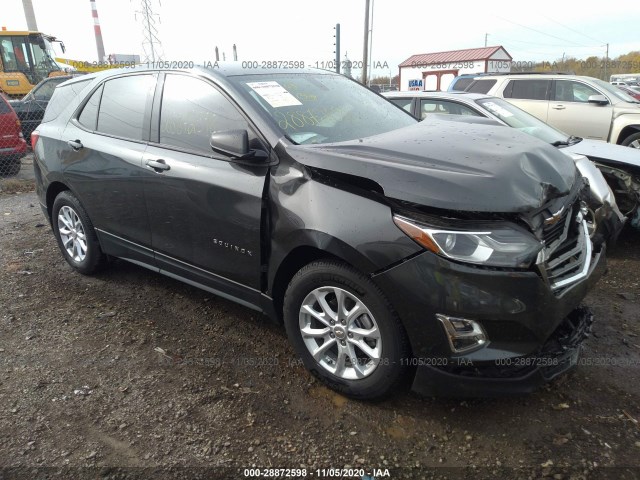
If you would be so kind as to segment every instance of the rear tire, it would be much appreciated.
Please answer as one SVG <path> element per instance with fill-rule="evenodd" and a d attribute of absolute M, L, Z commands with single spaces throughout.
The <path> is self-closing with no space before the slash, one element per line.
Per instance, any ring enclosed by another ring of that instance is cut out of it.
<path fill-rule="evenodd" d="M 99 270 L 105 262 L 105 256 L 102 251 L 93 225 L 78 199 L 69 191 L 62 191 L 55 199 L 52 210 L 52 218 L 53 230 L 60 249 L 66 261 L 78 272 L 87 275 L 91 274 Z"/>
<path fill-rule="evenodd" d="M 359 399 L 378 399 L 387 395 L 399 386 L 405 376 L 407 361 L 410 352 L 408 340 L 401 322 L 382 292 L 369 278 L 357 270 L 340 262 L 331 260 L 320 260 L 303 267 L 291 280 L 284 298 L 284 320 L 288 337 L 307 369 L 331 388 L 347 396 Z"/>
<path fill-rule="evenodd" d="M 621 145 L 637 149 L 640 148 L 640 132 L 630 135 L 624 139 Z"/>

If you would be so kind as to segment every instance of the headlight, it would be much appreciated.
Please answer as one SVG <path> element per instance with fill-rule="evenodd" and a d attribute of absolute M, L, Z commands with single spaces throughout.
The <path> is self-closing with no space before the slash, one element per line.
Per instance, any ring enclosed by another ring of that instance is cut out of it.
<path fill-rule="evenodd" d="M 482 225 L 479 229 L 467 230 L 444 229 L 428 226 L 402 216 L 394 215 L 394 221 L 401 230 L 423 247 L 437 254 L 456 260 L 469 263 L 500 267 L 528 268 L 532 263 L 543 246 L 534 236 L 525 230 L 511 224 Z"/>

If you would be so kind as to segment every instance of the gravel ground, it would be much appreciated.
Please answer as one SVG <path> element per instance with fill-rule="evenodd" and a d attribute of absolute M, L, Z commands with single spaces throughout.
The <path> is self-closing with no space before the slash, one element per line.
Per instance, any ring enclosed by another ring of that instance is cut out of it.
<path fill-rule="evenodd" d="M 344 468 L 389 469 L 390 478 L 627 478 L 640 479 L 640 248 L 640 234 L 626 229 L 616 251 L 610 254 L 609 272 L 585 301 L 595 312 L 596 323 L 579 368 L 532 395 L 506 398 L 465 400 L 422 398 L 408 392 L 398 392 L 393 398 L 373 404 L 349 400 L 319 385 L 297 361 L 282 329 L 250 310 L 120 260 L 98 276 L 86 277 L 73 272 L 63 259 L 32 192 L 14 193 L 29 187 L 17 183 L 0 194 L 0 478 L 244 478 L 244 467 L 307 468 L 307 478 L 320 478 L 315 469 Z"/>

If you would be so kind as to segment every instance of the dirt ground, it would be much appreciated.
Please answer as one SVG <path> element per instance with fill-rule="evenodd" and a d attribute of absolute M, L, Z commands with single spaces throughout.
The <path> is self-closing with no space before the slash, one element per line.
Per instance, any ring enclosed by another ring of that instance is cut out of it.
<path fill-rule="evenodd" d="M 0 478 L 247 478 L 245 467 L 308 469 L 296 478 L 361 478 L 358 472 L 320 472 L 316 469 L 344 468 L 363 469 L 388 469 L 389 478 L 549 478 L 558 479 L 601 478 L 640 479 L 640 234 L 626 229 L 617 250 L 610 255 L 608 274 L 585 301 L 595 312 L 596 324 L 578 369 L 532 395 L 509 398 L 467 400 L 422 398 L 405 391 L 377 404 L 349 400 L 321 386 L 299 365 L 282 329 L 252 311 L 120 260 L 94 278 L 75 274 L 64 261 L 43 216 L 27 181 L 5 184 L 0 201 Z"/>

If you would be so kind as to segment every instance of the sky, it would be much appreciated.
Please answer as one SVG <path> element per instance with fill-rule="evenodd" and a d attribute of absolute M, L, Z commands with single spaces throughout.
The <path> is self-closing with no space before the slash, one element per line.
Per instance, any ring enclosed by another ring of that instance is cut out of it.
<path fill-rule="evenodd" d="M 374 65 L 373 76 L 397 75 L 399 63 L 415 54 L 481 47 L 487 45 L 503 45 L 516 62 L 538 62 L 558 59 L 565 55 L 580 58 L 605 55 L 607 42 L 610 58 L 640 48 L 640 36 L 636 33 L 640 20 L 640 9 L 635 1 L 610 0 L 604 9 L 594 2 L 561 2 L 557 0 L 536 0 L 535 9 L 525 14 L 511 1 L 486 0 L 482 2 L 458 0 L 452 8 L 445 8 L 446 2 L 434 2 L 398 0 L 372 0 L 373 8 L 371 59 Z M 215 60 L 215 46 L 231 60 L 232 46 L 236 43 L 239 61 L 304 61 L 306 66 L 330 68 L 334 58 L 334 24 L 341 23 L 341 56 L 360 63 L 363 57 L 365 0 L 325 0 L 318 2 L 295 0 L 253 0 L 200 2 L 195 0 L 150 0 L 153 6 L 164 60 L 204 62 Z M 66 57 L 78 60 L 97 61 L 97 54 L 89 0 L 32 0 L 39 30 L 62 39 L 67 47 Z M 140 0 L 96 0 L 106 53 L 139 54 L 144 60 L 143 29 Z M 0 24 L 10 30 L 27 29 L 21 0 L 3 0 Z"/>

